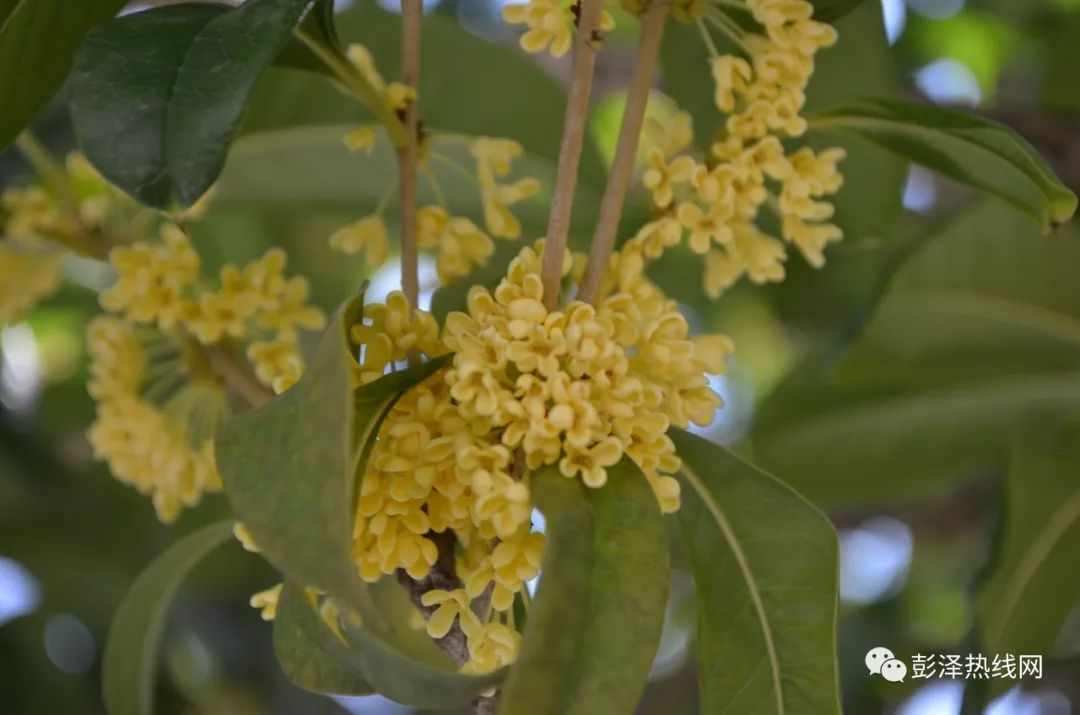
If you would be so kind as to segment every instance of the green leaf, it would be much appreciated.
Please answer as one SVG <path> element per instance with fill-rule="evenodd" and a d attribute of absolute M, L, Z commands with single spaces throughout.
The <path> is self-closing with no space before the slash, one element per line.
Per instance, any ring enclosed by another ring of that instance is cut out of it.
<path fill-rule="evenodd" d="M 345 653 L 346 647 L 325 624 L 315 606 L 307 596 L 303 588 L 287 581 L 279 598 L 273 626 L 274 649 L 280 666 L 292 683 L 310 692 L 343 695 L 366 695 L 374 692 L 363 676 L 362 669 L 352 664 Z"/>
<path fill-rule="evenodd" d="M 983 588 L 978 601 L 978 619 L 983 652 L 1050 654 L 1061 629 L 1080 595 L 1080 571 L 1076 567 L 1080 554 L 1080 446 L 1076 439 L 1076 424 L 1072 423 L 1063 428 L 1034 428 L 1016 440 L 1005 482 L 1003 514 L 1003 538 L 989 579 Z"/>
<path fill-rule="evenodd" d="M 865 0 L 810 0 L 814 8 L 813 18 L 819 21 L 832 23 L 856 9 Z"/>
<path fill-rule="evenodd" d="M 344 211 L 356 218 L 374 210 L 387 193 L 387 177 L 396 173 L 396 156 L 390 139 L 380 130 L 372 155 L 347 152 L 341 138 L 352 127 L 345 125 L 324 125 L 260 132 L 243 137 L 236 144 L 216 189 L 214 204 L 216 209 L 253 208 L 261 210 L 291 208 Z M 462 176 L 461 170 L 440 159 L 429 161 L 430 174 L 421 176 L 419 183 L 420 202 L 439 201 L 429 178 L 432 174 L 446 201 L 456 215 L 468 217 L 483 226 L 480 189 Z M 513 210 L 525 228 L 525 235 L 539 236 L 544 230 L 556 166 L 543 158 L 528 153 L 515 161 L 512 178 L 535 177 L 543 187 L 538 195 L 514 205 Z M 576 213 L 572 230 L 576 235 L 591 234 L 599 204 L 599 194 L 589 185 L 580 185 L 575 198 Z M 474 165 L 465 136 L 445 135 L 431 141 L 430 149 L 469 171 Z M 517 251 L 521 244 L 498 240 L 498 251 Z M 396 196 L 383 206 L 388 217 L 393 216 Z"/>
<path fill-rule="evenodd" d="M 110 628 L 102 665 L 103 693 L 108 715 L 148 715 L 152 714 L 157 666 L 156 654 L 163 634 L 167 607 L 179 585 L 191 570 L 210 553 L 231 537 L 232 521 L 227 521 L 208 526 L 179 540 L 160 556 L 139 576 L 118 608 Z"/>
<path fill-rule="evenodd" d="M 1055 416 L 1080 407 L 1080 296 L 1075 289 L 1075 266 L 1080 264 L 1080 233 L 1071 224 L 1052 237 L 1043 236 L 1029 218 L 1004 204 L 987 200 L 968 208 L 933 235 L 896 271 L 874 316 L 859 339 L 840 359 L 812 360 L 783 383 L 761 406 L 753 437 L 755 459 L 818 504 L 849 505 L 890 501 L 928 495 L 954 487 L 957 481 L 1004 462 L 1003 444 L 1014 428 L 1045 416 Z"/>
<path fill-rule="evenodd" d="M 708 715 L 732 712 L 787 714 L 791 715 L 840 713 L 836 647 L 838 584 L 837 535 L 826 517 L 785 484 L 737 458 L 722 447 L 680 430 L 670 432 L 682 462 L 682 504 L 678 517 L 698 594 L 698 653 L 701 712 Z"/>
<path fill-rule="evenodd" d="M 546 516 L 548 540 L 538 590 L 529 612 L 522 653 L 507 679 L 499 705 L 503 715 L 590 715 L 601 712 L 611 715 L 632 714 L 641 696 L 660 640 L 670 576 L 667 534 L 656 499 L 646 479 L 634 465 L 626 460 L 609 470 L 608 484 L 600 489 L 586 489 L 580 481 L 565 478 L 555 469 L 546 469 L 533 476 L 532 487 L 536 502 Z"/>
<path fill-rule="evenodd" d="M 185 206 L 194 203 L 216 179 L 224 163 L 226 153 L 255 84 L 289 40 L 312 0 L 249 0 L 241 7 L 223 12 L 221 6 L 194 4 L 158 8 L 117 19 L 92 32 L 76 59 L 72 80 L 72 116 L 77 135 L 88 157 L 106 178 L 150 206 L 165 208 L 173 197 Z"/>
<path fill-rule="evenodd" d="M 1046 228 L 1055 227 L 1071 218 L 1077 208 L 1077 196 L 1059 181 L 1052 171 L 1025 140 L 1008 127 L 982 118 L 936 107 L 888 99 L 857 101 L 820 114 L 810 123 L 813 128 L 842 128 L 855 132 L 908 159 L 960 182 L 999 197 L 1032 216 Z"/>
<path fill-rule="evenodd" d="M 241 414 L 224 425 L 217 444 L 217 457 L 226 493 L 238 518 L 248 527 L 262 554 L 288 578 L 354 604 L 351 599 L 370 600 L 360 582 L 352 551 L 352 540 L 356 486 L 353 479 L 361 454 L 377 431 L 382 419 L 403 392 L 443 366 L 445 360 L 435 360 L 383 377 L 353 392 L 350 382 L 349 316 L 357 314 L 363 299 L 360 295 L 342 306 L 325 334 L 308 369 L 297 385 L 259 408 Z"/>
<path fill-rule="evenodd" d="M 264 557 L 290 581 L 311 586 L 339 601 L 345 615 L 348 660 L 377 691 L 398 702 L 419 707 L 451 707 L 462 704 L 501 679 L 502 673 L 481 677 L 459 675 L 439 652 L 435 663 L 412 647 L 408 625 L 380 608 L 370 588 L 360 580 L 352 551 L 356 479 L 383 418 L 402 393 L 446 365 L 447 358 L 436 359 L 383 377 L 354 391 L 350 386 L 350 346 L 348 328 L 359 314 L 361 298 L 357 297 L 341 307 L 298 385 L 264 405 L 235 418 L 224 425 L 217 444 L 217 460 L 227 495 L 238 518 L 246 525 Z"/>
<path fill-rule="evenodd" d="M 74 4 L 68 0 L 0 0 L 0 95 L 3 99 L 3 109 L 0 113 L 0 152 L 7 148 L 19 133 L 61 86 L 68 74 L 74 54 L 87 32 L 100 23 L 114 16 L 125 4 L 127 0 L 81 0 Z"/>

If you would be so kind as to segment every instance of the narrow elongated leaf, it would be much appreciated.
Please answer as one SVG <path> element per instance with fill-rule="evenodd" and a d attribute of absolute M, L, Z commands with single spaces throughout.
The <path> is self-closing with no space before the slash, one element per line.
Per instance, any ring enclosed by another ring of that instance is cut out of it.
<path fill-rule="evenodd" d="M 521 656 L 512 669 L 500 699 L 500 712 L 506 715 L 620 715 L 632 713 L 644 689 L 659 642 L 669 582 L 669 560 L 666 531 L 654 494 L 642 474 L 626 460 L 609 470 L 609 484 L 598 490 L 587 489 L 577 480 L 568 480 L 555 470 L 547 469 L 533 476 L 532 486 L 536 500 L 546 517 L 548 541 L 539 589 L 530 609 Z"/>
<path fill-rule="evenodd" d="M 344 307 L 336 315 L 299 384 L 259 408 L 239 415 L 225 424 L 218 439 L 216 453 L 226 493 L 238 518 L 246 525 L 264 557 L 290 579 L 349 600 L 361 590 L 351 551 L 353 493 L 352 394 L 349 381 L 349 347 L 343 315 L 351 307 Z"/>
<path fill-rule="evenodd" d="M 1070 224 L 1053 237 L 1042 236 L 1027 216 L 998 201 L 983 200 L 957 216 L 927 240 L 895 273 L 875 314 L 859 339 L 838 362 L 828 359 L 821 370 L 809 364 L 786 380 L 762 405 L 754 432 L 755 459 L 816 503 L 834 505 L 892 501 L 935 494 L 982 470 L 1004 464 L 1006 439 L 1012 430 L 1031 419 L 1065 413 L 1080 406 L 1080 295 L 1075 288 L 1074 266 L 1080 263 L 1080 234 Z"/>
<path fill-rule="evenodd" d="M 821 128 L 835 127 L 853 131 L 910 160 L 958 181 L 999 197 L 1032 216 L 1046 228 L 1057 226 L 1071 218 L 1077 207 L 1076 195 L 1062 184 L 1033 148 L 1023 138 L 1007 127 L 982 118 L 937 107 L 889 99 L 859 101 L 829 110 L 814 119 L 810 126 Z"/>
<path fill-rule="evenodd" d="M 1076 567 L 1080 554 L 1080 443 L 1076 438 L 1075 424 L 1063 428 L 1034 430 L 1016 440 L 1005 484 L 1003 515 L 1003 535 L 996 563 L 979 597 L 978 618 L 983 652 L 1050 654 L 1060 631 L 1080 595 L 1080 571 Z"/>
<path fill-rule="evenodd" d="M 365 679 L 361 668 L 352 663 L 346 653 L 346 645 L 339 640 L 321 619 L 316 606 L 308 597 L 303 588 L 287 581 L 279 598 L 273 626 L 274 649 L 279 663 L 291 682 L 309 692 L 343 695 L 362 695 L 374 692 Z"/>
<path fill-rule="evenodd" d="M 149 205 L 165 208 L 173 198 L 188 206 L 204 193 L 220 173 L 229 144 L 255 84 L 289 40 L 312 0 L 250 0 L 237 9 L 226 9 L 219 5 L 189 4 L 154 9 L 117 19 L 92 32 L 78 55 L 72 79 L 72 115 L 77 135 L 88 157 L 105 177 Z"/>
<path fill-rule="evenodd" d="M 173 545 L 153 562 L 138 578 L 118 608 L 110 628 L 102 665 L 103 693 L 108 715 L 152 715 L 155 678 L 157 670 L 156 655 L 164 629 L 166 610 L 175 592 L 188 573 L 211 552 L 231 536 L 232 521 L 217 523 L 190 534 Z"/>
<path fill-rule="evenodd" d="M 64 0 L 0 0 L 0 95 L 3 99 L 3 109 L 0 113 L 0 152 L 7 148 L 18 134 L 61 86 L 69 71 L 74 54 L 88 31 L 98 24 L 114 16 L 125 4 L 126 0 L 84 0 L 74 3 Z"/>
<path fill-rule="evenodd" d="M 746 463 L 719 446 L 676 429 L 671 433 L 683 463 L 682 505 L 678 517 L 698 592 L 698 656 L 702 714 L 765 713 L 788 715 L 840 713 L 836 656 L 836 626 L 838 591 L 837 535 L 826 517 L 782 482 Z"/>
<path fill-rule="evenodd" d="M 440 663 L 418 658 L 415 649 L 403 647 L 405 624 L 388 617 L 379 607 L 366 584 L 361 581 L 352 553 L 356 474 L 385 415 L 403 392 L 445 365 L 445 357 L 388 375 L 353 391 L 349 380 L 350 344 L 346 329 L 360 312 L 360 298 L 354 298 L 340 309 L 299 384 L 257 409 L 226 422 L 218 441 L 217 457 L 227 495 L 237 516 L 245 523 L 264 556 L 292 582 L 312 586 L 338 600 L 346 617 L 347 656 L 352 670 L 359 669 L 375 690 L 397 701 L 418 707 L 451 707 L 468 702 L 476 693 L 501 680 L 501 672 L 483 678 L 457 674 L 447 658 Z"/>

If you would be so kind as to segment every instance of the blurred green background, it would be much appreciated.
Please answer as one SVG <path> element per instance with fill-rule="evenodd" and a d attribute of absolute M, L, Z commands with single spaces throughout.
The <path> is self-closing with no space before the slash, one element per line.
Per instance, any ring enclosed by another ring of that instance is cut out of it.
<path fill-rule="evenodd" d="M 847 235 L 820 272 L 791 257 L 783 286 L 739 286 L 713 304 L 699 291 L 701 267 L 690 253 L 666 256 L 653 273 L 700 328 L 727 331 L 738 345 L 731 373 L 717 385 L 729 404 L 706 435 L 734 446 L 826 508 L 841 533 L 841 665 L 846 712 L 915 715 L 1068 713 L 1080 708 L 1080 515 L 1069 511 L 1080 487 L 1080 234 L 1070 225 L 1049 236 L 1002 204 L 978 197 L 857 139 L 828 135 L 814 141 L 849 149 L 837 218 Z M 0 664 L 0 713 L 101 713 L 100 655 L 112 611 L 141 568 L 176 538 L 227 513 L 222 497 L 212 497 L 168 528 L 156 522 L 150 504 L 96 465 L 83 434 L 92 417 L 82 333 L 109 273 L 91 262 L 70 261 L 61 293 L 0 334 Z M 840 23 L 841 43 L 821 55 L 809 95 L 811 112 L 862 96 L 896 96 L 962 107 L 1003 122 L 1027 138 L 1074 191 L 1080 190 L 1080 0 L 870 0 Z M 363 111 L 310 75 L 279 68 L 264 78 L 207 217 L 194 230 L 207 269 L 255 257 L 274 244 L 288 248 L 291 270 L 311 277 L 317 302 L 327 310 L 369 276 L 376 295 L 396 287 L 393 267 L 368 276 L 361 262 L 331 254 L 326 239 L 335 228 L 371 210 L 395 176 L 389 151 L 364 159 L 343 152 L 340 125 L 364 121 Z M 334 700 L 301 692 L 279 675 L 267 628 L 246 599 L 276 579 L 261 561 L 232 544 L 196 572 L 175 603 L 161 663 L 161 713 L 411 713 L 379 697 Z M 529 152 L 521 173 L 550 179 L 561 126 L 565 62 L 521 55 L 499 17 L 499 0 L 430 1 L 425 41 L 424 120 L 432 128 L 518 137 Z M 1004 652 L 1016 645 L 1046 656 L 1043 678 L 1005 692 L 972 682 L 910 679 L 899 685 L 867 677 L 862 656 L 876 645 L 900 654 Z M 614 143 L 634 39 L 633 23 L 624 16 L 602 55 L 574 225 L 578 246 L 587 239 Z M 641 713 L 696 713 L 690 576 L 677 569 L 665 639 Z M 716 118 L 704 52 L 693 28 L 671 27 L 654 111 L 663 111 L 663 92 L 692 112 L 702 141 Z M 342 1 L 342 37 L 370 45 L 386 77 L 397 76 L 396 20 L 391 13 Z M 38 118 L 34 130 L 57 153 L 73 148 L 63 95 Z M 1034 568 L 1007 626 L 993 626 L 1012 574 Z M 440 180 L 458 213 L 477 213 L 476 197 L 450 173 Z M 14 150 L 0 156 L 0 186 L 25 183 L 27 167 Z M 426 299 L 442 310 L 461 298 L 461 285 L 435 293 L 433 269 L 425 263 Z M 541 234 L 547 203 L 543 194 L 521 211 L 527 238 Z M 643 193 L 631 198 L 623 235 L 649 217 Z M 479 279 L 492 281 L 515 247 L 506 245 Z"/>

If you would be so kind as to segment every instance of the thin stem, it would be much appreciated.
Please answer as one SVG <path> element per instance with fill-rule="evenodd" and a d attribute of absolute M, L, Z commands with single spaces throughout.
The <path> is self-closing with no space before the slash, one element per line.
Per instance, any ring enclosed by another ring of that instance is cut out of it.
<path fill-rule="evenodd" d="M 625 202 L 633 174 L 641 132 L 653 78 L 658 61 L 665 25 L 672 0 L 652 0 L 641 19 L 642 28 L 615 156 L 601 205 L 599 218 L 590 253 L 586 273 L 579 295 L 580 300 L 591 303 L 596 301 L 614 246 Z"/>
<path fill-rule="evenodd" d="M 327 48 L 298 28 L 294 34 L 307 48 L 331 70 L 339 83 L 351 94 L 371 111 L 373 115 L 384 127 L 396 147 L 404 147 L 408 142 L 408 134 L 404 123 L 387 104 L 382 93 L 364 77 L 346 60 L 337 53 Z"/>
<path fill-rule="evenodd" d="M 446 155 L 429 150 L 429 158 L 435 159 L 458 172 L 474 186 L 480 188 L 476 177 L 463 166 Z"/>
<path fill-rule="evenodd" d="M 703 41 L 707 48 L 710 56 L 713 60 L 721 56 L 702 19 L 697 19 L 695 23 L 699 30 L 702 37 Z"/>
<path fill-rule="evenodd" d="M 41 178 L 54 189 L 64 202 L 74 205 L 75 201 L 67 173 L 51 153 L 27 130 L 18 135 L 15 142 L 17 147 Z"/>
<path fill-rule="evenodd" d="M 75 195 L 70 178 L 65 168 L 29 130 L 25 130 L 16 138 L 15 145 L 42 180 L 55 191 L 61 207 L 74 226 L 74 231 L 61 231 L 50 233 L 48 237 L 74 252 L 83 256 L 100 260 L 107 260 L 112 245 L 108 239 L 85 222 L 81 213 L 78 199 Z"/>
<path fill-rule="evenodd" d="M 557 307 L 559 288 L 580 159 L 586 126 L 589 99 L 599 43 L 602 39 L 599 29 L 604 0 L 581 0 L 578 26 L 574 43 L 572 72 L 555 184 L 552 199 L 541 275 L 543 283 L 544 301 L 549 310 Z"/>
<path fill-rule="evenodd" d="M 752 54 L 744 39 L 745 31 L 728 16 L 721 11 L 711 8 L 706 8 L 705 19 L 722 32 L 748 56 Z"/>
<path fill-rule="evenodd" d="M 418 95 L 404 109 L 404 121 L 408 137 L 406 144 L 398 148 L 402 237 L 401 260 L 402 289 L 412 308 L 418 307 L 418 247 L 416 214 L 417 204 L 417 171 L 419 155 L 419 142 Z M 417 91 L 419 85 L 422 6 L 422 0 L 402 0 L 402 80 L 408 86 Z"/>
<path fill-rule="evenodd" d="M 195 345 L 201 351 L 212 371 L 253 407 L 259 407 L 273 398 L 273 392 L 259 381 L 247 366 L 241 362 L 233 350 L 223 345 Z"/>
<path fill-rule="evenodd" d="M 444 208 L 448 207 L 445 195 L 435 173 L 431 168 L 425 164 L 421 169 L 439 205 L 443 206 Z"/>

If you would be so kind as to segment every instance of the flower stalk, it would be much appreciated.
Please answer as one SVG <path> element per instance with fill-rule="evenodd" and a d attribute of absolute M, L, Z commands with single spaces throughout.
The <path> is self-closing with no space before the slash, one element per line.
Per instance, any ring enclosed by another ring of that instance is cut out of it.
<path fill-rule="evenodd" d="M 407 135 L 407 142 L 398 148 L 402 242 L 401 253 L 401 279 L 403 292 L 413 308 L 418 307 L 419 286 L 418 281 L 417 194 L 417 174 L 419 159 L 419 142 L 420 138 L 418 104 L 418 91 L 421 57 L 420 50 L 421 40 L 422 0 L 402 0 L 402 82 L 414 91 L 413 96 L 404 109 L 404 122 Z"/>
<path fill-rule="evenodd" d="M 558 307 L 558 294 L 562 275 L 563 259 L 568 237 L 570 220 L 586 126 L 589 100 L 597 55 L 601 41 L 600 26 L 604 0 L 581 0 L 579 7 L 578 26 L 574 41 L 572 71 L 556 176 L 552 198 L 541 273 L 545 305 L 550 310 Z"/>
<path fill-rule="evenodd" d="M 641 17 L 641 33 L 615 156 L 601 205 L 599 218 L 590 251 L 586 274 L 579 295 L 580 300 L 591 303 L 596 301 L 612 253 L 635 166 L 640 137 L 653 78 L 658 61 L 665 26 L 672 0 L 652 0 Z"/>

